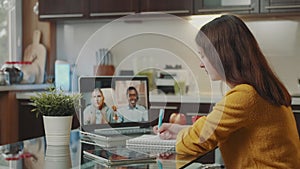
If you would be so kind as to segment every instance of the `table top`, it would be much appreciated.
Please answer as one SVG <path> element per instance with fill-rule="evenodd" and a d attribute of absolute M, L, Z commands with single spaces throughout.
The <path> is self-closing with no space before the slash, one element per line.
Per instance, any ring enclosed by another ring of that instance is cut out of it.
<path fill-rule="evenodd" d="M 81 138 L 79 130 L 72 130 L 70 137 L 70 145 L 64 146 L 51 146 L 45 144 L 45 137 L 40 137 L 19 142 L 0 146 L 0 168 L 7 169 L 19 169 L 26 168 L 30 169 L 51 168 L 61 169 L 70 168 L 79 168 L 83 169 L 88 168 L 107 168 L 107 167 L 100 162 L 86 157 L 83 153 L 84 150 L 87 150 L 103 148 L 98 146 L 81 142 Z M 108 168 L 122 168 L 122 169 L 131 168 L 147 169 L 151 168 L 155 169 L 156 168 L 160 169 L 167 168 L 173 169 L 176 168 L 180 168 L 186 165 L 198 157 L 192 156 L 182 156 L 172 153 L 165 153 L 163 154 L 156 154 L 156 159 L 150 163 L 143 163 L 127 165 L 117 166 Z M 121 145 L 115 148 L 122 147 Z"/>

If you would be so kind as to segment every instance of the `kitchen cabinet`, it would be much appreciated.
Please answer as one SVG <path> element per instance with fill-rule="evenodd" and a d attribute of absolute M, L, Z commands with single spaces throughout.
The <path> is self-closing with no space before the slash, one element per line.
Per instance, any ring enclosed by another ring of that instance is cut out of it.
<path fill-rule="evenodd" d="M 42 20 L 46 20 L 65 19 L 75 19 L 86 18 L 88 14 L 88 5 L 87 0 L 39 0 L 39 19 Z"/>
<path fill-rule="evenodd" d="M 190 16 L 193 12 L 193 0 L 140 0 L 140 12 L 160 12 L 179 15 L 184 15 L 189 14 Z"/>
<path fill-rule="evenodd" d="M 237 1 L 225 0 L 194 0 L 194 14 L 211 14 L 227 12 L 239 14 L 246 14 L 259 13 L 259 0 L 241 0 Z"/>
<path fill-rule="evenodd" d="M 263 13 L 279 13 L 296 12 L 300 12 L 300 0 L 260 0 L 260 12 Z"/>
<path fill-rule="evenodd" d="M 68 0 L 39 0 L 39 19 L 44 20 L 75 19 L 109 18 L 114 17 L 119 17 L 131 14 L 138 13 L 159 12 L 180 15 L 205 14 L 212 14 L 228 12 L 238 14 L 280 13 L 293 12 L 300 12 L 300 0 L 241 0 L 237 1 L 227 0 L 121 0 Z"/>
<path fill-rule="evenodd" d="M 0 91 L 0 145 L 16 142 L 18 139 L 18 108 L 17 104 L 16 95 L 14 91 Z"/>
<path fill-rule="evenodd" d="M 237 1 L 227 0 L 121 0 L 69 0 L 39 0 L 39 19 L 44 20 L 75 19 L 82 19 L 105 18 L 119 17 L 131 14 L 140 13 L 159 12 L 173 14 L 181 16 L 182 15 L 205 14 L 229 13 L 242 14 L 276 13 L 291 12 L 300 12 L 300 0 L 241 0 Z"/>
<path fill-rule="evenodd" d="M 139 0 L 121 0 L 123 1 L 117 0 L 90 0 L 89 3 L 89 17 L 95 17 L 114 16 L 123 16 L 136 13 L 139 11 Z"/>
<path fill-rule="evenodd" d="M 121 0 L 82 0 L 39 0 L 39 20 L 47 20 L 72 19 L 81 19 L 104 18 L 118 17 L 141 12 L 162 12 L 180 15 L 193 14 L 193 0 Z"/>
<path fill-rule="evenodd" d="M 24 140 L 42 136 L 46 135 L 45 134 L 43 128 L 43 123 L 42 116 L 38 116 L 38 118 L 35 113 L 31 112 L 31 111 L 34 107 L 31 105 L 30 104 L 29 100 L 20 100 L 18 104 L 19 110 L 19 133 L 18 140 Z"/>

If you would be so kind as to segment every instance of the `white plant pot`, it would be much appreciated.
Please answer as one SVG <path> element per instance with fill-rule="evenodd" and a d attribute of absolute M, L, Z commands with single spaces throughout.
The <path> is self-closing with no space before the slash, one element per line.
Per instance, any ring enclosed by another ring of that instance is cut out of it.
<path fill-rule="evenodd" d="M 44 128 L 45 132 L 46 140 L 47 145 L 69 145 L 70 141 L 70 133 L 71 129 L 72 121 L 73 116 L 43 116 Z"/>

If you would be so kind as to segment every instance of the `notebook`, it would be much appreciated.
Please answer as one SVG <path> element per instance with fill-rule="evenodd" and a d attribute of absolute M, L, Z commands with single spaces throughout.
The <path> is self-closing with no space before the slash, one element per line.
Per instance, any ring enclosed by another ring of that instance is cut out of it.
<path fill-rule="evenodd" d="M 157 135 L 149 134 L 144 134 L 144 135 L 126 140 L 126 147 L 137 151 L 146 153 L 151 154 L 155 154 L 167 152 L 175 152 L 176 141 L 175 139 L 171 140 L 167 140 L 159 139 L 161 138 Z"/>
<path fill-rule="evenodd" d="M 149 95 L 148 78 L 145 76 L 81 76 L 79 79 L 79 91 L 82 95 L 80 113 L 79 111 L 80 128 L 83 140 L 86 141 L 98 141 L 103 143 L 103 141 L 118 141 L 128 139 L 141 134 L 151 133 L 152 131 L 151 125 L 152 117 L 149 113 Z M 95 106 L 96 102 L 101 102 L 101 97 L 104 98 L 104 105 L 101 110 Z M 133 109 L 128 104 L 134 104 L 136 105 Z M 100 93 L 98 89 L 102 89 Z"/>

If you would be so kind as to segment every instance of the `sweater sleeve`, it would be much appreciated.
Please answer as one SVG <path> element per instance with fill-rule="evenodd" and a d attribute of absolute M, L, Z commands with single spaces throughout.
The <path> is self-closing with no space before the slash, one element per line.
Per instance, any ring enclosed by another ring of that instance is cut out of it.
<path fill-rule="evenodd" d="M 226 141 L 226 138 L 230 137 L 230 134 L 247 125 L 248 125 L 252 118 L 251 116 L 252 108 L 255 103 L 255 97 L 257 97 L 257 94 L 253 87 L 246 85 L 238 85 L 227 93 L 223 99 L 215 105 L 212 111 L 206 116 L 202 117 L 195 122 L 192 126 L 183 130 L 178 134 L 177 139 L 176 149 L 177 153 L 181 154 L 202 155 L 218 146 L 222 142 Z"/>

